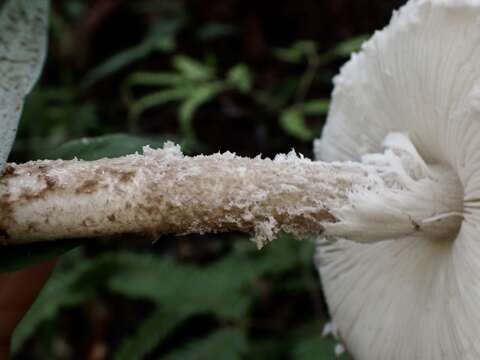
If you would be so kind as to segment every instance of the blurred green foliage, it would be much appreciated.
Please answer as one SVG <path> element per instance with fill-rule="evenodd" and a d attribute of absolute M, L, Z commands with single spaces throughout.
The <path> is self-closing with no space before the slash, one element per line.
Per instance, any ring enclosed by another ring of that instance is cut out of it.
<path fill-rule="evenodd" d="M 59 88 L 48 87 L 44 89 L 39 85 L 28 98 L 28 103 L 25 107 L 15 143 L 14 151 L 36 159 L 49 157 L 46 152 L 64 143 L 66 140 L 83 136 L 92 130 L 104 132 L 110 131 L 99 120 L 95 106 L 90 100 L 78 102 L 72 86 L 66 86 Z"/>
<path fill-rule="evenodd" d="M 285 133 L 302 141 L 311 141 L 318 135 L 318 131 L 309 128 L 306 122 L 306 116 L 325 116 L 328 111 L 329 100 L 325 99 L 307 99 L 311 88 L 322 67 L 339 58 L 344 58 L 352 52 L 357 51 L 361 43 L 365 40 L 365 35 L 341 43 L 325 53 L 319 53 L 315 43 L 311 41 L 300 41 L 285 49 L 276 49 L 275 56 L 281 61 L 302 65 L 306 63 L 304 72 L 298 79 L 298 84 L 286 90 L 283 101 L 276 100 L 275 95 L 254 87 L 255 81 L 253 73 L 246 63 L 239 63 L 228 70 L 222 79 L 218 77 L 217 60 L 212 54 L 204 63 L 184 55 L 174 55 L 171 66 L 173 70 L 158 72 L 140 72 L 134 73 L 124 82 L 124 97 L 128 99 L 130 116 L 133 122 L 146 110 L 172 102 L 178 102 L 178 120 L 180 124 L 181 132 L 185 139 L 184 148 L 197 141 L 192 123 L 195 114 L 200 107 L 210 101 L 223 92 L 231 90 L 238 91 L 273 110 L 278 117 L 280 126 Z M 132 100 L 132 88 L 137 86 L 149 87 L 160 87 L 161 90 L 151 91 L 136 100 Z M 132 123 L 131 129 L 135 128 Z"/>
<path fill-rule="evenodd" d="M 229 69 L 224 79 L 219 79 L 216 74 L 215 64 L 204 64 L 186 56 L 178 55 L 172 59 L 173 71 L 152 73 L 140 72 L 132 74 L 125 82 L 125 96 L 129 101 L 132 97 L 129 92 L 133 86 L 154 87 L 164 87 L 160 90 L 151 92 L 130 103 L 130 118 L 134 123 L 145 110 L 171 102 L 178 102 L 178 120 L 180 124 L 181 133 L 184 138 L 184 148 L 197 141 L 192 123 L 195 114 L 201 106 L 213 99 L 223 91 L 234 90 L 247 93 L 251 90 L 252 80 L 250 71 L 245 64 L 239 64 Z M 134 124 L 130 128 L 135 129 Z"/>
<path fill-rule="evenodd" d="M 154 27 L 150 31 L 143 41 L 139 44 L 124 50 L 116 54 L 104 62 L 93 69 L 83 80 L 81 84 L 81 88 L 87 88 L 96 82 L 126 67 L 131 64 L 146 58 L 155 51 L 164 52 L 169 52 L 174 50 L 175 42 L 174 34 L 181 28 L 182 20 L 174 19 L 165 20 Z"/>
<path fill-rule="evenodd" d="M 349 54 L 359 48 L 364 36 L 324 43 L 297 36 L 286 41 L 268 43 L 260 61 L 254 54 L 262 37 L 249 35 L 259 26 L 222 16 L 211 19 L 187 1 L 138 0 L 134 1 L 53 1 L 50 54 L 43 80 L 28 99 L 13 153 L 13 161 L 47 158 L 80 159 L 91 160 L 140 152 L 143 146 L 161 147 L 166 139 L 180 143 L 186 153 L 211 152 L 228 149 L 244 155 L 273 154 L 294 147 L 309 156 L 312 140 L 319 135 L 328 111 L 332 77 Z M 286 238 L 276 241 L 258 253 L 246 238 L 229 234 L 222 236 L 163 238 L 152 245 L 151 240 L 135 238 L 90 241 L 62 256 L 54 274 L 15 333 L 13 348 L 14 359 L 264 359 L 334 359 L 335 340 L 331 336 L 321 337 L 322 329 L 328 318 L 319 280 L 312 262 L 314 244 Z M 5 271 L 53 257 L 70 249 L 70 244 L 50 247 L 41 244 L 17 250 L 4 251 L 1 269 Z"/>
<path fill-rule="evenodd" d="M 294 359 L 333 358 L 335 342 L 332 338 L 320 336 L 324 320 L 304 313 L 305 321 L 283 334 L 248 336 L 267 324 L 257 324 L 255 314 L 267 292 L 285 293 L 289 296 L 308 296 L 308 291 L 315 291 L 317 279 L 311 270 L 311 255 L 313 245 L 285 238 L 272 243 L 265 251 L 257 252 L 252 245 L 244 241 L 237 241 L 228 253 L 204 266 L 177 260 L 171 256 L 127 251 L 104 251 L 90 259 L 80 247 L 64 257 L 53 276 L 15 333 L 13 351 L 17 352 L 35 331 L 41 344 L 39 357 L 52 359 L 61 357 L 54 345 L 56 324 L 62 311 L 94 301 L 97 293 L 105 293 L 150 303 L 150 309 L 144 316 L 133 323 L 133 329 L 122 336 L 112 358 L 117 359 L 141 359 L 152 351 L 161 349 L 162 358 L 171 359 L 249 359 L 282 358 L 285 351 Z M 208 326 L 195 325 L 200 334 L 193 336 L 187 332 L 198 315 L 209 319 Z M 180 333 L 185 333 L 174 347 L 168 343 Z M 304 274 L 296 279 L 299 270 Z"/>

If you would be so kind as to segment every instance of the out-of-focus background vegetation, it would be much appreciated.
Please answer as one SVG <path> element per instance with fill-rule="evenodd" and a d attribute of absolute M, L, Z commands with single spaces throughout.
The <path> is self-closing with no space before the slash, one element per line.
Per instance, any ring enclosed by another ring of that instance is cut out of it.
<path fill-rule="evenodd" d="M 116 156 L 141 150 L 142 145 L 160 146 L 167 138 L 179 142 L 187 154 L 208 153 L 230 150 L 244 156 L 269 156 L 294 149 L 311 157 L 312 140 L 320 135 L 328 109 L 333 76 L 366 36 L 387 23 L 393 9 L 405 2 L 401 0 L 135 0 L 54 0 L 52 6 L 49 57 L 42 79 L 28 100 L 11 160 L 19 162 L 40 158 L 91 159 Z M 321 336 L 328 316 L 318 276 L 312 262 L 314 244 L 283 238 L 259 252 L 244 235 L 228 234 L 204 236 L 164 237 L 157 240 L 138 238 L 92 241 L 63 255 L 54 274 L 35 304 L 15 333 L 13 359 L 166 359 L 170 360 L 243 359 L 335 359 L 336 341 L 330 336 Z"/>

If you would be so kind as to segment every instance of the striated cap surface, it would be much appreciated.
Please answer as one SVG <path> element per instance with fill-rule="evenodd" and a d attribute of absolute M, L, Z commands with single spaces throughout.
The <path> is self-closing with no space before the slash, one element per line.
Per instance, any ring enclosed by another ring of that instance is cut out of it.
<path fill-rule="evenodd" d="M 316 259 L 334 324 L 342 341 L 356 360 L 397 360 L 480 359 L 480 0 L 412 0 L 394 14 L 390 23 L 384 30 L 376 32 L 350 60 L 335 79 L 330 112 L 322 139 L 315 141 L 315 152 L 318 160 L 329 161 L 361 160 L 365 154 L 382 152 L 382 144 L 389 133 L 398 132 L 407 134 L 419 154 L 427 166 L 447 166 L 458 178 L 461 189 L 452 189 L 452 193 L 458 190 L 463 202 L 461 227 L 453 236 L 428 239 L 412 235 L 404 239 L 362 244 L 352 242 L 347 239 L 319 239 Z"/>

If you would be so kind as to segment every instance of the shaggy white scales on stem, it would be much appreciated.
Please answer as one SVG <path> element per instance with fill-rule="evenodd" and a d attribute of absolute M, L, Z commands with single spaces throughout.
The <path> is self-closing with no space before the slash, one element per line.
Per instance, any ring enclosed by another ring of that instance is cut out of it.
<path fill-rule="evenodd" d="M 322 234 L 347 236 L 354 241 L 369 242 L 401 237 L 416 233 L 428 236 L 434 231 L 450 234 L 458 229 L 459 218 L 456 214 L 462 204 L 457 201 L 462 197 L 451 196 L 438 201 L 439 194 L 455 194 L 458 183 L 449 171 L 428 171 L 405 136 L 397 135 L 386 153 L 366 157 L 363 163 L 332 163 L 312 162 L 293 153 L 277 156 L 274 160 L 241 158 L 230 153 L 191 157 L 183 155 L 178 147 L 170 143 L 160 150 L 144 148 L 144 155 L 131 155 L 115 159 L 104 159 L 92 162 L 78 161 L 39 161 L 19 165 L 9 164 L 1 181 L 0 218 L 1 239 L 5 243 L 13 243 L 134 233 L 150 234 L 156 238 L 164 234 L 180 234 L 235 231 L 251 233 L 259 246 L 273 239 L 282 231 L 300 238 Z"/>

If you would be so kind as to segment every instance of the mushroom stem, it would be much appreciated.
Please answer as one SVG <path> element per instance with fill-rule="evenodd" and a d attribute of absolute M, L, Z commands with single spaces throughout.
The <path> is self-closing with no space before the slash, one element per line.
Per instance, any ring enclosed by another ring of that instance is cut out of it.
<path fill-rule="evenodd" d="M 5 243 L 17 243 L 72 238 L 106 236 L 134 233 L 158 237 L 165 234 L 182 234 L 237 231 L 252 234 L 259 246 L 275 238 L 281 231 L 302 238 L 320 234 L 346 236 L 355 241 L 374 241 L 401 237 L 420 230 L 420 225 L 400 209 L 394 209 L 384 204 L 408 190 L 396 189 L 397 183 L 386 184 L 379 169 L 367 164 L 357 163 L 330 163 L 314 162 L 292 153 L 278 156 L 273 160 L 257 158 L 253 159 L 239 157 L 230 153 L 191 157 L 184 156 L 178 147 L 169 143 L 161 150 L 144 149 L 144 154 L 89 162 L 76 160 L 68 161 L 42 161 L 8 165 L 0 182 L 2 193 L 0 197 L 0 240 Z"/>

